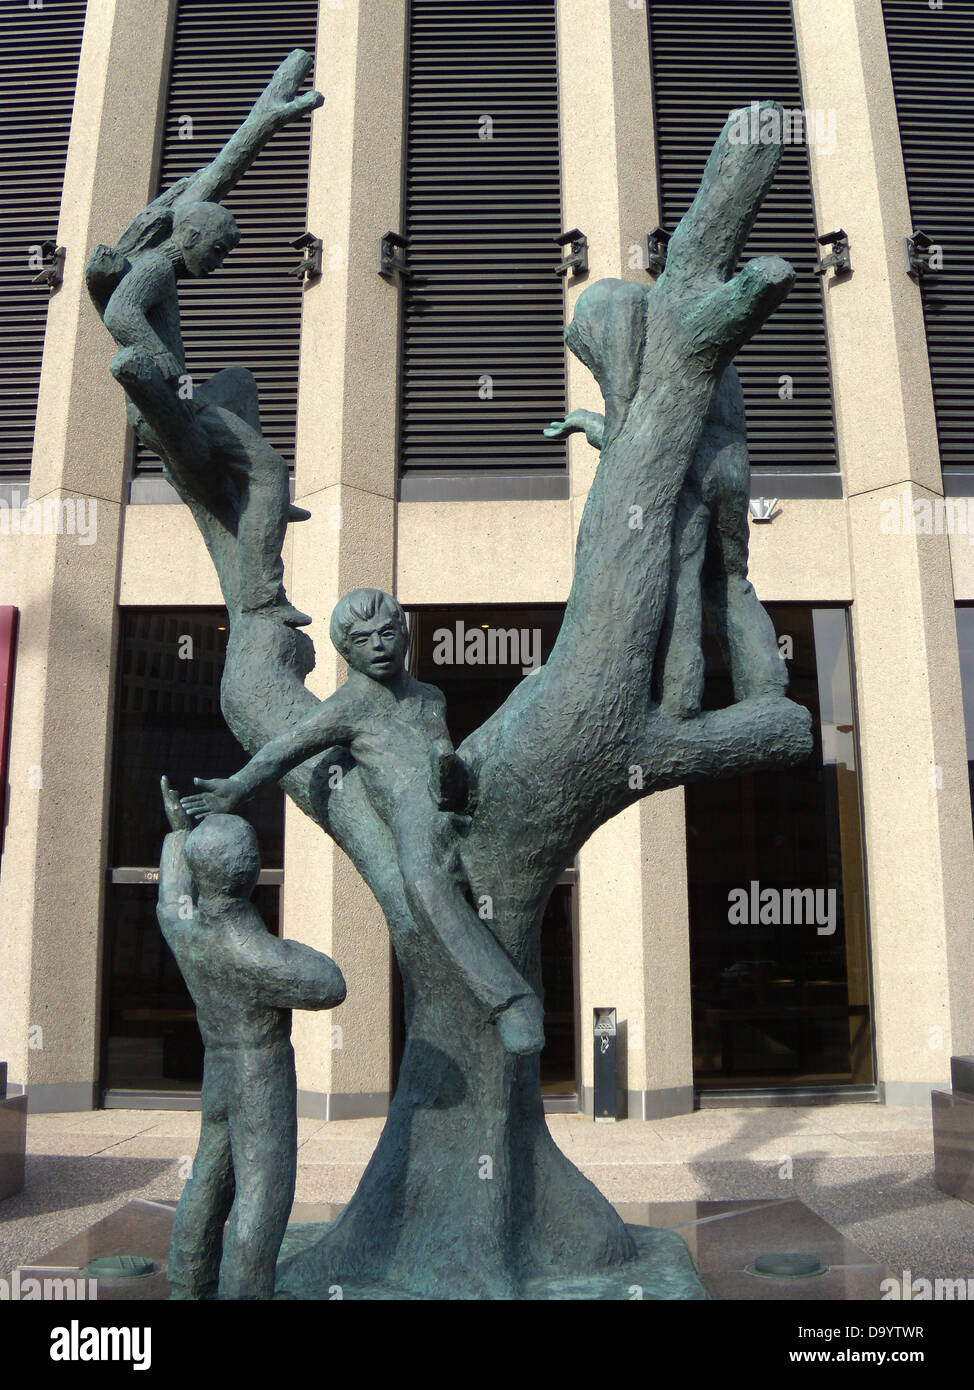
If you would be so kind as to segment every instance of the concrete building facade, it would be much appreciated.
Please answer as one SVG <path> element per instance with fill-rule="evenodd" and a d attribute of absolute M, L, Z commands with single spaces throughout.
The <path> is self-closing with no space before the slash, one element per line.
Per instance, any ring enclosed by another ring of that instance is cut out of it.
<path fill-rule="evenodd" d="M 806 107 L 835 113 L 835 149 L 809 142 L 808 158 L 819 233 L 842 226 L 852 249 L 854 273 L 822 278 L 840 480 L 833 493 L 755 477 L 754 497 L 778 497 L 771 522 L 751 525 L 751 580 L 764 603 L 846 614 L 852 675 L 855 778 L 841 814 L 855 822 L 862 857 L 858 890 L 845 863 L 845 921 L 861 892 L 857 945 L 848 926 L 843 980 L 857 974 L 858 1009 L 841 1013 L 865 1052 L 842 1076 L 815 1061 L 817 1043 L 793 1031 L 833 1024 L 840 1006 L 781 1005 L 788 1027 L 766 1025 L 771 986 L 760 954 L 720 986 L 749 973 L 747 1008 L 711 1001 L 694 1013 L 693 885 L 685 791 L 658 793 L 604 826 L 583 850 L 570 880 L 574 1073 L 552 1091 L 552 1103 L 593 1110 L 592 1009 L 612 1005 L 620 1019 L 627 1115 L 638 1120 L 682 1112 L 730 1093 L 770 1104 L 817 1087 L 829 1100 L 865 1091 L 888 1104 L 916 1103 L 948 1080 L 950 1054 L 974 1052 L 974 848 L 957 606 L 974 602 L 974 550 L 957 528 L 888 527 L 892 508 L 945 497 L 920 287 L 903 269 L 903 240 L 913 230 L 881 0 L 793 0 L 794 30 Z M 91 247 L 116 235 L 156 192 L 176 0 L 88 0 L 56 241 L 66 248 L 63 282 L 48 307 L 28 495 L 42 504 L 97 505 L 97 536 L 87 545 L 65 528 L 0 536 L 0 603 L 19 610 L 0 883 L 0 1056 L 35 1110 L 86 1109 L 121 1100 L 106 1079 L 106 945 L 112 888 L 109 838 L 122 622 L 127 610 L 212 611 L 222 604 L 216 577 L 188 511 L 173 501 L 137 501 L 121 393 L 107 370 L 113 347 L 86 296 L 82 269 Z M 288 594 L 313 615 L 318 664 L 309 684 L 324 697 L 345 677 L 326 632 L 333 603 L 352 586 L 387 588 L 410 610 L 505 612 L 564 604 L 571 581 L 574 538 L 598 456 L 577 433 L 569 439 L 564 496 L 497 488 L 471 496 L 402 497 L 399 455 L 401 291 L 375 268 L 380 237 L 402 226 L 408 11 L 402 0 L 320 0 L 314 80 L 327 99 L 311 120 L 307 225 L 333 254 L 303 292 L 293 495 L 313 518 L 290 531 L 285 556 Z M 582 288 L 605 275 L 647 281 L 631 250 L 660 222 L 648 6 L 628 0 L 556 0 L 562 226 L 586 232 L 589 274 L 565 277 L 565 323 Z M 347 976 L 349 1001 L 332 1017 L 295 1019 L 301 1111 L 330 1118 L 383 1113 L 394 1083 L 396 998 L 388 939 L 378 907 L 342 853 L 288 806 L 281 897 L 282 930 L 332 954 Z M 717 1063 L 718 1085 L 701 1080 L 703 1014 L 725 1050 L 778 1056 L 782 1068 Z M 571 357 L 566 368 L 567 408 L 601 408 L 594 379 Z M 164 1102 L 193 1105 L 192 1084 Z"/>

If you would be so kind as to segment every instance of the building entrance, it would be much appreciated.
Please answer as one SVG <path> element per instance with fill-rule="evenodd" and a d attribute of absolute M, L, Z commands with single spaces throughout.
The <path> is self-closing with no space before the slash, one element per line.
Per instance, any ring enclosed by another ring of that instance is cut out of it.
<path fill-rule="evenodd" d="M 455 747 L 500 706 L 531 667 L 543 663 L 555 642 L 564 609 L 560 606 L 507 607 L 485 606 L 418 608 L 410 612 L 409 666 L 413 676 L 441 688 L 447 700 L 447 725 Z M 542 1091 L 547 1109 L 577 1109 L 577 1039 L 575 871 L 570 869 L 555 888 L 542 924 L 541 943 L 546 1045 L 540 1059 Z M 393 958 L 393 1086 L 405 1038 L 400 975 Z"/>
<path fill-rule="evenodd" d="M 790 674 L 790 697 L 812 711 L 815 745 L 812 757 L 800 767 L 690 785 L 686 792 L 688 873 L 695 1084 L 701 1093 L 788 1088 L 819 1090 L 832 1087 L 871 1086 L 875 1079 L 853 670 L 846 609 L 767 603 Z M 727 705 L 733 696 L 715 640 L 708 638 L 705 709 Z"/>

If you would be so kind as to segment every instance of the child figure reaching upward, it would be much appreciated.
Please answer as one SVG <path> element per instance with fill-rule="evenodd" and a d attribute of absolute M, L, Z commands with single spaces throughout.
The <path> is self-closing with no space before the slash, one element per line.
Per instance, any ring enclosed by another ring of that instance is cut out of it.
<path fill-rule="evenodd" d="M 192 389 L 190 398 L 184 398 L 179 383 L 188 379 L 181 331 L 177 283 L 182 276 L 206 277 L 215 271 L 240 240 L 236 223 L 227 209 L 213 202 L 176 201 L 152 219 L 146 213 L 148 246 L 121 253 L 118 248 L 97 247 L 86 268 L 88 290 L 119 350 L 110 368 L 126 390 L 128 419 L 141 443 L 159 452 L 176 470 L 198 477 L 211 492 L 232 481 L 235 507 L 241 609 L 299 626 L 311 620 L 288 602 L 284 589 L 281 550 L 288 521 L 304 519 L 309 513 L 291 504 L 286 462 L 261 433 L 256 383 L 251 373 L 242 367 L 227 368 Z"/>
<path fill-rule="evenodd" d="M 504 1048 L 513 1055 L 539 1052 L 544 1044 L 542 1003 L 465 896 L 453 819 L 434 800 L 430 782 L 457 781 L 463 769 L 453 750 L 444 720 L 445 700 L 439 689 L 415 680 L 404 668 L 407 637 L 404 611 L 393 596 L 365 588 L 343 596 L 333 612 L 330 630 L 333 642 L 350 667 L 348 681 L 294 729 L 265 745 L 240 772 L 228 779 L 194 779 L 202 792 L 183 798 L 184 809 L 195 816 L 230 812 L 266 783 L 276 781 L 292 769 L 330 747 L 346 746 L 358 764 L 371 805 L 393 834 L 407 900 L 419 926 L 433 933 L 484 1010 L 486 1021 L 495 1023 Z"/>

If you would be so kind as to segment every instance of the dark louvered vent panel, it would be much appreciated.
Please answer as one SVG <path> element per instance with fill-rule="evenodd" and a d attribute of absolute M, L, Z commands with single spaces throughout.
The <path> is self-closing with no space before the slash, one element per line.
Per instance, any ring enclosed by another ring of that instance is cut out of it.
<path fill-rule="evenodd" d="M 948 0 L 941 11 L 912 0 L 884 0 L 883 9 L 913 224 L 943 247 L 943 272 L 920 282 L 942 464 L 974 466 L 974 1 Z"/>
<path fill-rule="evenodd" d="M 37 271 L 29 266 L 30 247 L 56 236 L 86 4 L 84 0 L 48 0 L 41 9 L 29 9 L 26 0 L 5 0 L 0 6 L 0 475 L 26 475 L 30 467 L 49 294 L 48 289 L 30 284 Z M 85 248 L 71 247 L 71 255 L 82 255 Z"/>
<path fill-rule="evenodd" d="M 182 326 L 188 369 L 200 381 L 226 366 L 241 365 L 250 369 L 257 379 L 264 435 L 291 463 L 294 456 L 302 286 L 290 272 L 301 257 L 288 244 L 306 230 L 310 120 L 305 117 L 276 134 L 225 202 L 239 224 L 242 239 L 221 270 L 206 279 L 180 282 Z M 165 188 L 210 160 L 237 127 L 281 60 L 295 47 L 315 51 L 318 1 L 312 0 L 179 0 L 172 56 L 159 188 Z M 156 457 L 141 447 L 136 453 L 139 472 L 159 469 Z M 192 121 L 192 139 L 182 138 L 187 116 Z"/>
<path fill-rule="evenodd" d="M 564 468 L 564 443 L 545 439 L 542 428 L 566 409 L 563 286 L 552 270 L 562 256 L 554 240 L 561 231 L 555 1 L 497 3 L 492 0 L 413 0 L 410 17 L 406 226 L 413 277 L 404 293 L 401 405 L 401 464 L 403 470 Z"/>
<path fill-rule="evenodd" d="M 671 231 L 691 203 L 712 144 L 731 111 L 755 101 L 774 99 L 790 110 L 803 105 L 790 0 L 748 0 L 747 4 L 685 0 L 653 0 L 648 4 L 663 225 Z M 821 283 L 814 271 L 819 259 L 806 145 L 786 142 L 777 177 L 754 226 L 744 255 L 778 254 L 790 261 L 797 271 L 797 282 L 783 305 L 736 359 L 745 394 L 751 466 L 836 466 L 835 429 Z M 780 376 L 793 378 L 793 400 L 779 399 Z"/>

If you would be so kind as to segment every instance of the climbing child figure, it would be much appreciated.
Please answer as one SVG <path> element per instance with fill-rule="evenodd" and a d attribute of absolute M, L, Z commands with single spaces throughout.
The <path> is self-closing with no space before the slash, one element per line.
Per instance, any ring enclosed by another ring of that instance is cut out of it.
<path fill-rule="evenodd" d="M 330 631 L 333 642 L 350 667 L 348 681 L 295 728 L 265 745 L 242 770 L 227 780 L 194 780 L 203 792 L 183 798 L 183 809 L 195 816 L 229 812 L 255 792 L 326 749 L 340 745 L 348 749 L 360 770 L 370 804 L 394 836 L 407 901 L 419 928 L 431 932 L 483 1009 L 486 1022 L 495 1023 L 504 1049 L 513 1054 L 538 1053 L 544 1045 L 542 1002 L 523 978 L 496 937 L 468 900 L 459 850 L 462 812 L 466 809 L 466 767 L 454 752 L 446 727 L 444 695 L 434 687 L 416 680 L 403 668 L 407 637 L 404 611 L 392 596 L 369 588 L 344 595 L 333 612 Z"/>

